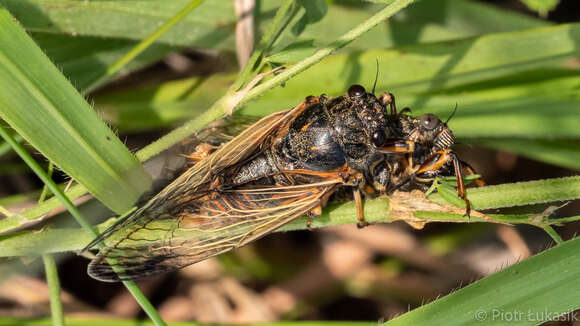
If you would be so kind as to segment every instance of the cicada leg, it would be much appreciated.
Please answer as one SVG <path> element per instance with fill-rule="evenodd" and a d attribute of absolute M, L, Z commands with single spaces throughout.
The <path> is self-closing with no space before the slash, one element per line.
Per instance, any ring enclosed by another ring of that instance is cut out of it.
<path fill-rule="evenodd" d="M 415 142 L 411 141 L 389 141 L 379 148 L 379 153 L 390 154 L 410 154 L 414 152 L 415 146 Z M 412 155 L 408 155 L 408 160 L 407 164 L 411 167 L 413 166 L 413 159 Z"/>
<path fill-rule="evenodd" d="M 217 148 L 207 143 L 200 143 L 202 144 L 197 145 L 192 153 L 183 156 L 193 162 L 194 164 L 208 157 L 208 156 Z"/>
<path fill-rule="evenodd" d="M 466 196 L 466 191 L 462 176 L 460 162 L 455 153 L 448 149 L 444 150 L 440 150 L 430 155 L 415 173 L 415 175 L 428 174 L 435 174 L 447 163 L 451 161 L 453 163 L 454 171 L 457 181 L 457 195 L 465 202 L 466 208 L 465 216 L 469 217 L 471 209 L 469 201 Z M 416 177 L 417 180 L 422 181 L 420 177 Z"/>
<path fill-rule="evenodd" d="M 286 170 L 279 172 L 286 177 L 292 179 L 293 175 L 299 174 L 303 176 L 308 175 L 329 181 L 338 179 L 341 183 L 348 184 L 351 178 L 359 177 L 355 170 L 350 170 L 346 164 L 335 170 L 326 172 L 305 170 L 302 169 Z M 333 192 L 329 192 L 321 198 L 319 203 L 307 212 L 307 217 L 306 226 L 308 230 L 311 230 L 312 218 L 322 215 L 322 208 L 326 206 L 329 198 Z M 309 101 L 308 97 L 305 101 Z"/>
<path fill-rule="evenodd" d="M 415 147 L 415 143 L 412 141 L 388 141 L 383 145 L 379 148 L 379 152 L 387 154 L 402 154 L 411 153 L 413 152 Z"/>
<path fill-rule="evenodd" d="M 360 188 L 357 187 L 353 189 L 353 193 L 356 207 L 357 211 L 357 217 L 358 221 L 357 226 L 360 229 L 366 226 L 368 226 L 368 222 L 366 222 L 364 218 L 363 203 Z"/>
<path fill-rule="evenodd" d="M 391 93 L 383 93 L 379 96 L 378 100 L 386 106 L 389 105 L 390 107 L 390 112 L 391 116 L 393 116 L 397 115 L 397 111 L 395 103 L 395 98 L 393 94 Z"/>
<path fill-rule="evenodd" d="M 310 210 L 307 214 L 306 228 L 310 231 L 312 230 L 311 224 L 313 218 L 321 215 L 322 213 L 323 204 L 321 203 L 320 205 L 316 206 Z M 324 205 L 326 204 L 325 202 Z"/>
<path fill-rule="evenodd" d="M 460 163 L 463 168 L 467 171 L 469 175 L 473 175 L 477 174 L 471 165 L 465 162 L 466 161 L 459 160 Z M 486 185 L 485 181 L 481 178 L 478 178 L 474 180 L 475 184 L 479 187 L 482 187 Z"/>
<path fill-rule="evenodd" d="M 359 186 L 364 180 L 364 176 L 360 173 L 351 169 L 345 164 L 344 166 L 336 170 L 332 171 L 323 172 L 303 170 L 295 170 L 283 171 L 284 174 L 289 175 L 297 173 L 331 179 L 340 178 L 344 185 L 352 186 L 354 190 L 353 191 L 354 198 L 357 209 L 357 218 L 358 220 L 357 227 L 360 228 L 367 226 L 369 224 L 364 220 L 364 216 L 361 191 Z M 332 192 L 330 192 L 321 199 L 320 204 L 312 208 L 307 214 L 308 218 L 306 223 L 307 229 L 311 229 L 312 218 L 322 214 L 322 209 L 327 203 Z"/>

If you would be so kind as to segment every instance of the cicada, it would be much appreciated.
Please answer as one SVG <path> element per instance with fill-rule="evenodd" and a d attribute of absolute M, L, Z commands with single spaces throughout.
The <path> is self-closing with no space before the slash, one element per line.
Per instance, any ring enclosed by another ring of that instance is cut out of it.
<path fill-rule="evenodd" d="M 88 250 L 103 242 L 104 246 L 88 266 L 88 274 L 101 281 L 114 281 L 138 279 L 178 269 L 245 245 L 262 237 L 305 214 L 312 217 L 320 214 L 328 199 L 339 190 L 351 192 L 357 207 L 358 227 L 365 226 L 361 198 L 390 194 L 394 190 L 429 184 L 438 175 L 451 173 L 457 175 L 457 193 L 465 202 L 467 216 L 470 209 L 461 175 L 461 163 L 452 150 L 456 138 L 446 124 L 431 113 L 413 117 L 408 109 L 397 112 L 394 96 L 388 92 L 377 96 L 358 85 L 348 88 L 347 94 L 333 98 L 324 95 L 308 97 L 296 107 L 264 117 L 227 142 L 218 147 L 209 146 L 197 156 L 196 163 L 134 212 L 111 227 L 89 245 Z"/>

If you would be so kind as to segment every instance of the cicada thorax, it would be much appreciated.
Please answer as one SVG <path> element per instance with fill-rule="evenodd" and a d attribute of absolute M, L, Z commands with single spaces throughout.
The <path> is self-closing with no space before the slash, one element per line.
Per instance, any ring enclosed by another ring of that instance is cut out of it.
<path fill-rule="evenodd" d="M 296 117 L 289 123 L 288 128 L 279 134 L 279 138 L 274 145 L 272 151 L 278 162 L 286 169 L 306 169 L 314 171 L 327 171 L 336 169 L 345 164 L 346 160 L 345 152 L 339 143 L 333 129 L 334 122 L 328 111 L 328 105 L 342 98 L 335 99 L 329 102 L 325 96 L 321 96 L 318 101 L 314 101 L 303 110 L 297 113 Z"/>
<path fill-rule="evenodd" d="M 308 99 L 303 109 L 296 112 L 296 116 L 278 133 L 271 149 L 272 156 L 282 170 L 303 169 L 322 172 L 336 170 L 345 165 L 363 175 L 362 184 L 372 185 L 375 181 L 376 175 L 384 183 L 388 182 L 388 171 L 384 162 L 384 155 L 376 151 L 376 147 L 373 143 L 385 141 L 389 132 L 387 126 L 387 115 L 385 105 L 372 94 L 368 94 L 362 86 L 356 85 L 350 88 L 347 95 L 330 99 L 325 95 Z"/>
<path fill-rule="evenodd" d="M 379 161 L 384 161 L 384 155 L 376 152 L 374 145 L 370 144 L 378 130 L 383 138 L 385 137 L 386 114 L 385 108 L 373 94 L 367 94 L 362 87 L 358 86 L 350 89 L 348 95 L 330 99 L 325 95 L 309 97 L 291 112 L 293 116 L 262 142 L 262 151 L 257 155 L 249 158 L 238 167 L 230 177 L 234 184 L 239 185 L 263 178 L 272 179 L 281 184 L 287 184 L 285 173 L 289 171 L 298 170 L 317 172 L 335 172 L 346 166 L 364 176 L 368 183 L 372 184 L 375 170 Z M 382 176 L 382 180 L 386 182 L 388 177 Z"/>

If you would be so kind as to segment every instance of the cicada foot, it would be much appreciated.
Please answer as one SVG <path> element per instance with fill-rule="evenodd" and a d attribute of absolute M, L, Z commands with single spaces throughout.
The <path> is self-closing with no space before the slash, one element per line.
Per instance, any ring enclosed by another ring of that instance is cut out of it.
<path fill-rule="evenodd" d="M 311 223 L 313 218 L 321 215 L 322 213 L 322 205 L 318 205 L 310 210 L 307 214 L 308 218 L 307 216 L 306 226 L 307 230 L 312 231 Z"/>
<path fill-rule="evenodd" d="M 357 228 L 360 229 L 361 229 L 369 225 L 369 223 L 363 220 L 364 221 L 359 221 L 357 224 Z"/>
<path fill-rule="evenodd" d="M 463 216 L 469 219 L 470 217 L 471 210 L 470 203 L 470 202 L 465 196 L 461 198 L 465 201 L 466 207 L 465 214 Z"/>
<path fill-rule="evenodd" d="M 355 203 L 357 210 L 357 217 L 358 221 L 357 226 L 358 229 L 361 229 L 369 225 L 369 223 L 365 221 L 364 216 L 363 203 L 360 188 L 355 188 L 354 187 L 353 192 Z"/>
<path fill-rule="evenodd" d="M 391 116 L 395 116 L 397 115 L 397 111 L 395 103 L 395 98 L 393 94 L 391 93 L 383 93 L 378 98 L 381 103 L 386 106 L 390 106 L 390 112 Z"/>
<path fill-rule="evenodd" d="M 195 164 L 208 157 L 215 149 L 215 147 L 209 144 L 205 143 L 200 143 L 202 144 L 197 145 L 192 153 L 183 156 Z"/>

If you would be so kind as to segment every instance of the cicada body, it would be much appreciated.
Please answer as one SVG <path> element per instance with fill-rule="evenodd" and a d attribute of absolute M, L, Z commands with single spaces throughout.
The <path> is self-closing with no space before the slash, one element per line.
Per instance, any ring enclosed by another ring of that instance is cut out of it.
<path fill-rule="evenodd" d="M 345 96 L 330 99 L 325 95 L 307 98 L 297 107 L 270 115 L 258 121 L 219 147 L 211 146 L 192 156 L 196 163 L 133 213 L 115 224 L 89 245 L 89 249 L 102 242 L 104 247 L 89 265 L 88 272 L 94 278 L 105 281 L 115 281 L 137 279 L 180 268 L 245 245 L 306 214 L 315 216 L 337 190 L 351 190 L 358 207 L 359 226 L 365 225 L 361 201 L 362 195 L 371 196 L 386 194 L 399 188 L 428 183 L 438 174 L 449 172 L 451 167 L 461 181 L 459 161 L 450 149 L 454 142 L 453 135 L 446 125 L 433 115 L 424 115 L 418 118 L 397 112 L 392 94 L 385 93 L 377 97 L 358 85 L 352 85 Z M 466 199 L 463 184 L 458 180 L 458 194 L 464 198 L 469 212 L 469 203 Z"/>

